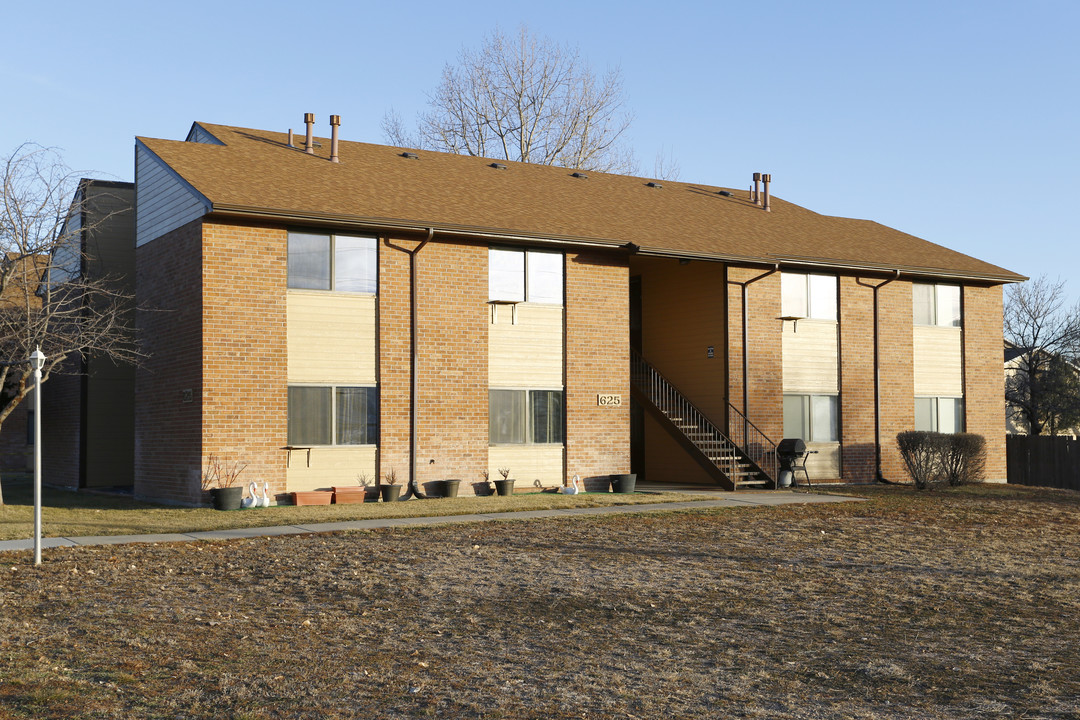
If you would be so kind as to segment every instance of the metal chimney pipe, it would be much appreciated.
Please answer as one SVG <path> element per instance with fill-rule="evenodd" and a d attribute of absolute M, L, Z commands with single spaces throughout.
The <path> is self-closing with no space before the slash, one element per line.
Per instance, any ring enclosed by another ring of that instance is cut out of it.
<path fill-rule="evenodd" d="M 291 148 L 294 147 L 294 143 L 293 132 L 289 127 L 288 134 L 287 146 Z"/>
<path fill-rule="evenodd" d="M 313 133 L 314 117 L 314 113 L 305 113 L 304 119 L 306 126 L 306 131 L 305 152 L 309 154 L 314 154 L 314 146 Z"/>
<path fill-rule="evenodd" d="M 340 115 L 330 115 L 331 137 L 330 162 L 339 163 L 338 150 L 338 129 L 340 125 Z"/>
<path fill-rule="evenodd" d="M 759 184 L 761 180 L 761 173 L 755 172 L 753 175 L 753 188 L 752 199 L 755 205 L 760 205 L 760 193 Z"/>
<path fill-rule="evenodd" d="M 770 195 L 769 188 L 771 180 L 771 174 L 762 174 L 762 180 L 764 184 L 764 211 L 771 211 L 770 202 Z"/>

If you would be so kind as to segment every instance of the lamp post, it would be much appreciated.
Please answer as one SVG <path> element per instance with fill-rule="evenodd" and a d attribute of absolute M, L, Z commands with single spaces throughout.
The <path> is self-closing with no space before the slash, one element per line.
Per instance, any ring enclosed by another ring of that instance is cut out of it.
<path fill-rule="evenodd" d="M 34 565 L 41 565 L 41 440 L 41 373 L 46 357 L 38 347 L 30 357 L 30 362 L 34 372 Z"/>

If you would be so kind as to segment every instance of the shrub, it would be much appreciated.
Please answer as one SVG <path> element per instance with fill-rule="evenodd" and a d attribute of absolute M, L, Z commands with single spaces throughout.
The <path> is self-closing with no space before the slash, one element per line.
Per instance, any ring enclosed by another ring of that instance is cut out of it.
<path fill-rule="evenodd" d="M 936 432 L 911 430 L 898 433 L 897 444 L 907 470 L 918 489 L 924 489 L 940 481 L 942 449 L 944 444 L 944 435 Z"/>
<path fill-rule="evenodd" d="M 945 436 L 947 440 L 944 445 L 940 462 L 942 474 L 949 485 L 954 486 L 978 481 L 982 479 L 985 467 L 986 453 L 986 447 L 985 438 L 981 435 L 969 433 L 957 433 Z"/>

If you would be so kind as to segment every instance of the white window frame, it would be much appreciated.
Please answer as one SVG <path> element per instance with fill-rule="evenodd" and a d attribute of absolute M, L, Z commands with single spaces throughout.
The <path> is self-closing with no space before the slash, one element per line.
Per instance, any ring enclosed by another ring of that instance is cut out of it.
<path fill-rule="evenodd" d="M 925 403 L 929 401 L 928 407 L 929 427 L 927 427 L 917 419 L 914 425 L 914 430 L 951 433 L 959 433 L 965 431 L 966 414 L 963 397 L 957 396 L 914 396 L 916 410 L 920 402 Z M 941 430 L 942 404 L 950 403 L 955 419 L 955 427 L 951 430 Z M 918 418 L 921 413 L 916 412 L 914 417 Z"/>
<path fill-rule="evenodd" d="M 489 247 L 489 301 L 515 303 L 525 302 L 552 305 L 563 305 L 565 289 L 565 264 L 564 253 L 557 251 L 528 250 L 502 247 Z M 552 268 L 557 257 L 558 274 L 557 288 L 554 283 Z"/>
<path fill-rule="evenodd" d="M 838 317 L 838 277 L 834 275 L 782 272 L 781 279 L 782 316 L 787 317 L 836 321 Z M 821 299 L 828 296 L 827 300 Z"/>
<path fill-rule="evenodd" d="M 349 384 L 345 383 L 335 384 L 290 383 L 287 389 L 300 388 L 310 388 L 327 389 L 330 395 L 329 412 L 329 443 L 309 443 L 295 442 L 293 437 L 287 435 L 287 442 L 288 446 L 317 447 L 339 447 L 356 448 L 377 446 L 379 442 L 381 429 L 381 395 L 378 390 L 378 386 L 364 383 Z M 363 443 L 338 443 L 338 390 L 347 388 L 365 388 L 373 390 L 376 420 L 374 432 L 368 430 L 368 434 L 375 438 L 371 442 Z M 287 433 L 288 431 L 288 421 L 291 417 L 291 409 L 287 400 Z"/>
<path fill-rule="evenodd" d="M 326 238 L 328 242 L 328 274 L 327 287 L 303 287 L 295 284 L 292 270 L 287 268 L 287 285 L 289 289 L 320 292 L 332 292 L 378 296 L 378 239 L 373 236 L 323 232 L 297 229 L 288 231 L 288 241 L 291 246 L 293 236 L 302 236 Z M 363 289 L 340 289 L 338 286 L 341 280 L 338 276 L 338 266 L 339 262 L 338 239 L 365 241 L 365 250 L 370 252 L 372 265 L 370 277 L 363 279 L 370 282 L 370 286 Z"/>
<path fill-rule="evenodd" d="M 962 287 L 958 285 L 946 284 L 912 283 L 913 305 L 913 324 L 921 326 L 954 327 L 963 327 Z M 932 322 L 925 322 L 926 318 L 920 317 L 920 304 L 916 298 L 919 288 L 929 291 L 929 304 L 928 311 Z M 948 308 L 955 307 L 956 311 L 955 315 L 949 317 Z M 954 295 L 955 303 L 946 301 L 951 299 L 946 295 Z"/>
<path fill-rule="evenodd" d="M 515 388 L 493 387 L 489 389 L 489 446 L 505 446 L 538 445 L 554 447 L 565 446 L 566 426 L 565 389 L 556 387 L 536 388 Z M 521 405 L 524 416 L 521 420 L 524 438 L 521 442 L 511 441 L 501 441 L 497 442 L 492 439 L 491 414 L 491 400 L 493 392 L 510 392 L 523 394 L 523 400 Z M 561 440 L 554 442 L 534 442 L 534 401 L 533 394 L 538 392 L 551 393 L 559 393 L 562 399 L 561 416 Z"/>
<path fill-rule="evenodd" d="M 840 431 L 840 403 L 838 394 L 785 392 L 783 398 L 784 437 L 799 437 L 808 443 L 839 443 Z M 792 428 L 788 427 L 787 419 L 789 412 L 789 403 L 797 398 L 801 405 L 799 410 L 802 432 L 797 434 L 790 432 Z M 826 433 L 821 433 L 816 420 L 817 413 L 827 401 L 832 418 L 832 422 Z"/>

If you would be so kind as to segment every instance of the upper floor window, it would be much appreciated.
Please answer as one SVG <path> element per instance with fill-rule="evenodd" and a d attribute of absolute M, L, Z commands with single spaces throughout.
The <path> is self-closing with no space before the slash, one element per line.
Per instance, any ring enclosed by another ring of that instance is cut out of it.
<path fill-rule="evenodd" d="M 789 273 L 781 273 L 782 313 L 785 317 L 809 318 L 829 320 L 837 320 L 837 276 L 827 275 Z"/>
<path fill-rule="evenodd" d="M 377 290 L 377 243 L 375 238 L 344 235 L 301 232 L 290 232 L 288 239 L 288 287 L 298 289 L 332 290 L 336 291 L 375 294 Z"/>
<path fill-rule="evenodd" d="M 489 253 L 489 299 L 494 301 L 529 302 L 557 304 L 563 304 L 563 253 L 490 248 Z"/>
<path fill-rule="evenodd" d="M 937 285 L 912 283 L 913 301 L 913 320 L 915 325 L 930 325 L 950 327 L 961 327 L 961 310 L 960 287 L 956 285 Z"/>

